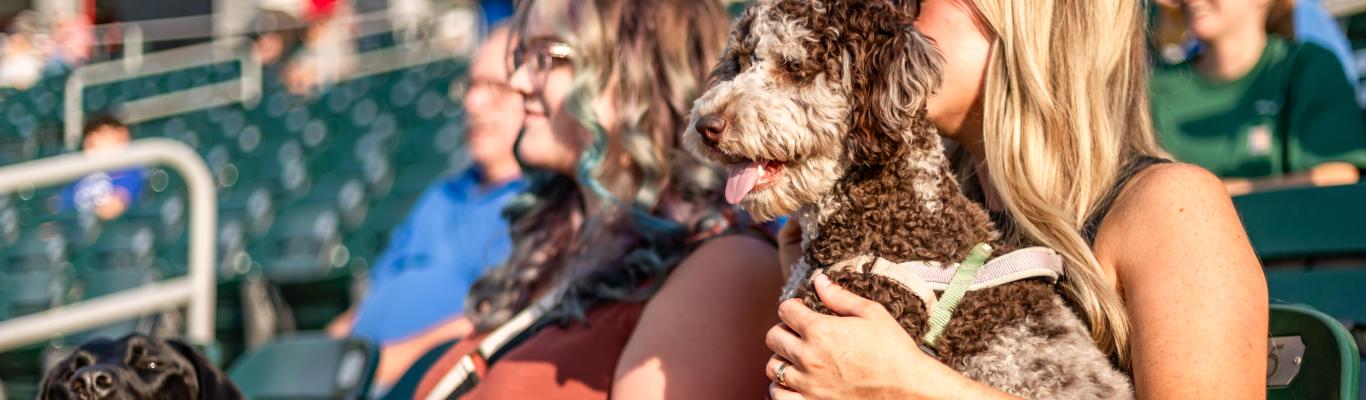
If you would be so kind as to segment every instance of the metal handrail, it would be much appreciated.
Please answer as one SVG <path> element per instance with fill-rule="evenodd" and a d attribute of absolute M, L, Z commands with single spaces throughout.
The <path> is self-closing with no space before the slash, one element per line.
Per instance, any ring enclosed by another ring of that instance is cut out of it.
<path fill-rule="evenodd" d="M 194 343 L 209 344 L 214 340 L 214 310 L 216 299 L 215 251 L 216 197 L 214 181 L 204 160 L 190 147 L 179 141 L 163 138 L 150 138 L 134 141 L 121 151 L 93 154 L 81 152 L 45 158 L 0 168 L 0 194 L 35 186 L 49 185 L 78 179 L 91 173 L 160 164 L 179 172 L 185 179 L 189 193 L 189 257 L 187 276 L 171 279 L 134 289 L 0 322 L 0 352 L 49 339 L 56 333 L 82 331 L 186 304 L 188 309 L 187 336 Z"/>
<path fill-rule="evenodd" d="M 219 44 L 210 42 L 140 56 L 140 68 L 130 72 L 122 59 L 87 65 L 77 68 L 67 80 L 64 95 L 64 145 L 69 150 L 75 150 L 80 141 L 81 126 L 84 122 L 83 89 L 88 86 L 98 85 L 183 69 L 229 61 L 237 61 L 241 66 L 241 76 L 234 80 L 226 81 L 237 84 L 234 90 L 226 92 L 227 102 L 216 105 L 253 101 L 261 92 L 261 64 L 249 51 L 238 51 L 226 58 Z M 125 125 L 143 121 L 124 119 Z M 128 105 L 136 107 L 138 101 L 131 101 Z"/>
<path fill-rule="evenodd" d="M 118 37 L 107 32 L 125 32 L 131 29 L 138 29 L 144 32 L 143 42 L 149 43 L 179 40 L 213 38 L 210 28 L 214 22 L 213 14 L 203 14 L 156 19 L 118 22 L 94 25 L 89 28 L 95 33 L 95 45 L 127 44 L 127 40 L 120 42 L 108 38 Z M 386 10 L 352 15 L 340 20 L 349 23 L 356 25 L 358 36 L 387 32 L 390 15 Z M 305 21 L 296 21 L 293 25 L 276 27 L 282 29 L 304 29 L 310 24 Z M 232 36 L 238 36 L 255 32 L 250 29 L 235 31 Z"/>

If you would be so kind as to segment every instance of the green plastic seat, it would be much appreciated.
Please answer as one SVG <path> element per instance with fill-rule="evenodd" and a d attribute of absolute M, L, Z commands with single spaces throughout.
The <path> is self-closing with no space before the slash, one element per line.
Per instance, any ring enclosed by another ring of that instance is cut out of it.
<path fill-rule="evenodd" d="M 26 268 L 22 269 L 9 269 L 0 273 L 0 308 L 0 320 L 16 317 L 44 310 L 60 303 L 65 289 L 65 282 L 59 271 L 43 268 Z"/>
<path fill-rule="evenodd" d="M 1366 225 L 1366 183 L 1342 186 L 1298 188 L 1254 193 L 1236 197 L 1234 203 L 1242 219 L 1250 240 L 1259 256 L 1266 261 L 1299 257 L 1325 257 L 1366 255 L 1366 235 L 1361 234 L 1361 228 Z"/>
<path fill-rule="evenodd" d="M 38 388 L 43 374 L 42 355 L 46 348 L 46 344 L 39 345 L 31 345 L 5 352 L 0 354 L 0 375 L 4 380 L 3 395 L 10 399 L 38 399 Z"/>
<path fill-rule="evenodd" d="M 296 204 L 281 210 L 266 237 L 259 240 L 253 251 L 253 258 L 261 261 L 266 279 L 275 282 L 294 282 L 318 280 L 339 273 L 338 269 L 344 266 L 349 255 L 341 241 L 341 218 L 331 204 Z"/>
<path fill-rule="evenodd" d="M 301 200 L 309 203 L 332 204 L 339 213 L 345 229 L 351 231 L 357 229 L 364 220 L 368 208 L 367 189 L 358 170 L 353 175 L 337 173 L 329 174 L 320 178 L 311 188 L 309 193 Z"/>
<path fill-rule="evenodd" d="M 300 335 L 281 339 L 258 348 L 244 355 L 228 370 L 228 374 L 247 398 L 262 400 L 267 399 L 358 399 L 365 398 L 378 362 L 378 346 L 361 339 L 336 339 L 315 335 Z"/>
<path fill-rule="evenodd" d="M 1360 353 L 1352 336 L 1338 321 L 1312 308 L 1300 305 L 1272 304 L 1270 310 L 1268 369 L 1268 399 L 1357 399 L 1359 395 L 1359 383 Z"/>
<path fill-rule="evenodd" d="M 1318 310 L 1336 318 L 1366 323 L 1366 281 L 1366 268 L 1334 267 L 1336 268 L 1271 268 L 1266 270 L 1266 275 L 1270 297 L 1277 300 L 1293 303 L 1309 304 Z"/>
<path fill-rule="evenodd" d="M 127 267 L 150 267 L 155 254 L 155 247 L 157 243 L 157 221 L 148 221 L 132 220 L 128 221 L 117 221 L 106 226 L 102 230 L 98 240 L 89 248 L 81 252 L 88 256 L 81 261 L 82 266 L 93 269 Z"/>
<path fill-rule="evenodd" d="M 1366 184 L 1342 186 L 1297 188 L 1254 193 L 1233 199 L 1255 250 L 1265 265 L 1269 294 L 1273 300 L 1305 304 L 1336 318 L 1356 324 L 1366 322 L 1366 283 L 1366 236 L 1359 232 L 1366 223 Z"/>
<path fill-rule="evenodd" d="M 10 318 L 44 310 L 64 302 L 64 295 L 67 288 L 67 249 L 64 236 L 42 226 L 22 232 L 17 242 L 0 253 L 0 316 Z"/>

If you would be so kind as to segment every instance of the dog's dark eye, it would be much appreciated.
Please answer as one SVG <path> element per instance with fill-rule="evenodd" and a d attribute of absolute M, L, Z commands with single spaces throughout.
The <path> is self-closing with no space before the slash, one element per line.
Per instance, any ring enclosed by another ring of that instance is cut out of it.
<path fill-rule="evenodd" d="M 149 370 L 158 370 L 163 365 L 158 361 L 151 360 L 147 361 L 144 361 L 142 365 L 142 369 Z"/>

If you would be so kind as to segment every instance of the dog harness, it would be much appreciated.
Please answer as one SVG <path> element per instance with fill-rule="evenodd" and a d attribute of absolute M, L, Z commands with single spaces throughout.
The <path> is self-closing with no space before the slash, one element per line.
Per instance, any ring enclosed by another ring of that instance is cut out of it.
<path fill-rule="evenodd" d="M 933 261 L 915 261 L 896 263 L 879 257 L 859 256 L 831 265 L 830 270 L 840 271 L 844 270 L 877 274 L 893 280 L 903 285 L 924 302 L 929 315 L 929 326 L 921 341 L 932 350 L 936 341 L 950 321 L 954 310 L 967 292 L 989 288 L 1029 278 L 1041 278 L 1054 283 L 1063 275 L 1062 257 L 1050 248 L 1032 247 L 1017 250 L 987 261 L 992 251 L 991 245 L 980 243 L 975 245 L 967 258 L 961 263 L 947 265 Z"/>

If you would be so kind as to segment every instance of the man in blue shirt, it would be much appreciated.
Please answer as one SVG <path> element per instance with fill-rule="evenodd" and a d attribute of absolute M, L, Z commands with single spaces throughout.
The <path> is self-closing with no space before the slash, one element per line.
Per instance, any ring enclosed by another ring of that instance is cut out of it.
<path fill-rule="evenodd" d="M 434 345 L 464 336 L 473 329 L 466 319 L 459 318 L 468 289 L 485 270 L 503 261 L 510 251 L 511 243 L 507 225 L 500 214 L 504 205 L 523 189 L 520 167 L 512 151 L 522 122 L 522 97 L 507 85 L 510 45 L 508 28 L 494 29 L 471 61 L 463 104 L 468 116 L 467 147 L 475 166 L 449 179 L 436 183 L 423 194 L 404 223 L 392 233 L 389 245 L 370 272 L 370 291 L 359 304 L 330 325 L 327 330 L 334 336 L 351 335 L 370 339 L 382 344 L 380 365 L 375 382 L 382 387 L 392 384 L 413 361 Z"/>
<path fill-rule="evenodd" d="M 138 198 L 145 180 L 145 171 L 141 168 L 131 168 L 117 171 L 95 173 L 87 176 L 67 187 L 61 194 L 62 208 L 85 213 L 92 213 L 104 221 L 116 218 L 133 205 Z M 82 149 L 88 154 L 116 151 L 127 146 L 130 140 L 130 133 L 127 127 L 115 118 L 108 116 L 100 116 L 90 120 L 84 127 Z"/>

